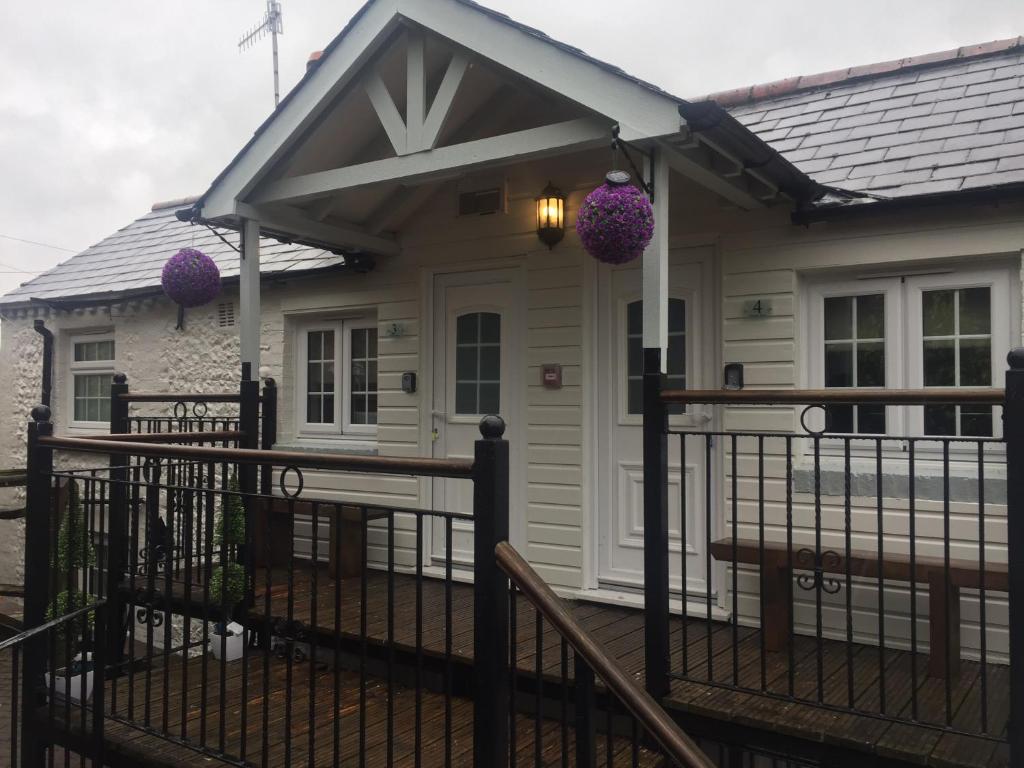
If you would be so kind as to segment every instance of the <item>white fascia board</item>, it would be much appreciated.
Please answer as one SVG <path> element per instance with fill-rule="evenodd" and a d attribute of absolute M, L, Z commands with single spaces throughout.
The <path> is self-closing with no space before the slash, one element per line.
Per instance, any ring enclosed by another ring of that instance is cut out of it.
<path fill-rule="evenodd" d="M 208 220 L 238 217 L 238 205 L 288 149 L 292 139 L 307 129 L 351 82 L 396 27 L 401 24 L 403 17 L 551 90 L 620 125 L 622 139 L 636 141 L 675 135 L 682 125 L 676 99 L 651 90 L 474 9 L 450 0 L 374 0 L 333 51 L 321 60 L 311 78 L 287 100 L 286 104 L 221 180 L 206 195 L 201 216 Z"/>
<path fill-rule="evenodd" d="M 603 68 L 542 39 L 530 35 L 508 24 L 453 0 L 398 0 L 402 16 L 443 36 L 465 48 L 551 90 L 558 92 L 596 113 L 611 118 L 620 125 L 622 139 L 633 141 L 672 135 L 679 132 L 681 124 L 677 100 L 665 94 L 660 94 Z"/>
<path fill-rule="evenodd" d="M 282 179 L 269 183 L 248 201 L 254 205 L 301 201 L 379 183 L 400 182 L 407 185 L 424 183 L 457 175 L 470 170 L 525 161 L 608 145 L 611 125 L 594 118 L 582 118 L 564 122 L 439 148 L 429 151 Z"/>
<path fill-rule="evenodd" d="M 374 0 L 337 47 L 327 56 L 322 58 L 309 80 L 289 98 L 284 106 L 228 172 L 206 195 L 201 215 L 208 220 L 239 216 L 237 204 L 288 149 L 292 138 L 301 134 L 360 72 L 362 67 L 401 21 L 396 17 L 400 0 Z"/>

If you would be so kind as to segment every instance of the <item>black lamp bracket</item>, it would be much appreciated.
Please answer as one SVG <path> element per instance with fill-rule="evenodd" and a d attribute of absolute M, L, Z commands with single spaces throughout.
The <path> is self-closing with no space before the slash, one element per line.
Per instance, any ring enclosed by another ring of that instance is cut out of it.
<path fill-rule="evenodd" d="M 653 151 L 646 151 L 634 144 L 625 140 L 620 137 L 620 126 L 617 124 L 612 127 L 612 141 L 611 146 L 614 160 L 617 152 L 621 151 L 632 169 L 642 189 L 653 201 L 655 193 L 653 173 L 653 163 L 654 155 Z M 645 178 L 644 174 L 638 167 L 632 156 L 631 151 L 648 158 L 651 171 L 651 178 Z"/>

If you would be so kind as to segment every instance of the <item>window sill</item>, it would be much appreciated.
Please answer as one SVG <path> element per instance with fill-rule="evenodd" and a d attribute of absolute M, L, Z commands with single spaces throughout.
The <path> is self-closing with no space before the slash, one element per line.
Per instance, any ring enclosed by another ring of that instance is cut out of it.
<path fill-rule="evenodd" d="M 974 461 L 951 461 L 949 469 L 949 493 L 951 501 L 978 502 L 978 467 L 975 453 Z M 944 501 L 945 477 L 941 462 L 920 459 L 915 462 L 915 498 L 919 500 Z M 909 460 L 903 459 L 888 457 L 883 460 L 882 497 L 907 499 L 909 495 Z M 850 492 L 852 497 L 873 497 L 877 494 L 876 463 L 874 458 L 851 458 L 850 471 Z M 822 496 L 844 496 L 846 486 L 845 459 L 839 456 L 822 456 L 820 460 L 820 486 Z M 986 462 L 984 490 L 986 503 L 1005 504 L 1007 499 L 1006 464 Z M 815 489 L 815 471 L 812 463 L 794 468 L 793 475 L 794 492 L 813 494 Z"/>
<path fill-rule="evenodd" d="M 375 456 L 379 454 L 376 440 L 349 438 L 320 438 L 298 437 L 288 442 L 279 442 L 273 446 L 273 450 L 292 451 L 316 454 L 341 454 Z"/>
<path fill-rule="evenodd" d="M 110 424 L 97 422 L 93 424 L 84 423 L 72 424 L 67 427 L 67 432 L 69 436 L 80 437 L 90 437 L 100 435 L 110 435 Z"/>

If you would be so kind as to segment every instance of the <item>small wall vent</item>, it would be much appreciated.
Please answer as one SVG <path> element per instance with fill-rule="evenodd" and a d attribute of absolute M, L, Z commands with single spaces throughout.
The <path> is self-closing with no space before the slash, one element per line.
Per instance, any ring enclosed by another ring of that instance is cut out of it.
<path fill-rule="evenodd" d="M 235 324 L 235 313 L 233 303 L 228 302 L 219 304 L 217 310 L 218 325 L 223 328 L 228 327 L 233 327 Z"/>
<path fill-rule="evenodd" d="M 497 213 L 503 210 L 503 191 L 500 187 L 482 190 L 466 192 L 459 194 L 459 216 L 480 215 L 488 215 Z"/>

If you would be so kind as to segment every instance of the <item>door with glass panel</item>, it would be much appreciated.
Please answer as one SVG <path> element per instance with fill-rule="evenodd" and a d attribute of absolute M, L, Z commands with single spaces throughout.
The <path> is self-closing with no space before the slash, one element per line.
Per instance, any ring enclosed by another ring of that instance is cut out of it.
<path fill-rule="evenodd" d="M 475 441 L 480 437 L 479 422 L 484 415 L 497 414 L 506 420 L 506 439 L 515 440 L 518 428 L 517 412 L 522 376 L 520 355 L 521 343 L 519 284 L 516 270 L 490 271 L 441 275 L 435 279 L 433 355 L 432 454 L 438 458 L 473 458 Z M 450 536 L 453 563 L 469 567 L 473 561 L 473 527 L 470 521 L 456 520 L 448 531 L 443 520 L 434 517 L 429 558 L 442 565 Z M 438 479 L 433 481 L 433 509 L 470 514 L 473 509 L 472 484 L 463 480 Z M 516 459 L 519 442 L 511 445 L 510 514 L 513 522 L 521 517 L 520 468 Z"/>
<path fill-rule="evenodd" d="M 601 585 L 611 588 L 643 588 L 643 567 L 642 355 L 643 307 L 641 296 L 641 269 L 637 266 L 603 270 L 600 276 L 599 321 L 600 325 L 598 406 L 601 420 L 599 448 L 599 537 L 598 578 Z M 714 385 L 714 328 L 712 318 L 711 249 L 701 248 L 672 251 L 669 278 L 667 385 L 672 388 L 700 388 Z M 669 438 L 669 473 L 670 585 L 673 592 L 682 590 L 682 551 L 685 543 L 687 593 L 700 594 L 707 590 L 704 556 L 706 549 L 706 446 L 702 440 L 688 439 L 684 466 L 678 438 Z M 669 424 L 674 428 L 706 429 L 710 422 L 707 409 L 697 406 L 672 408 Z"/>

